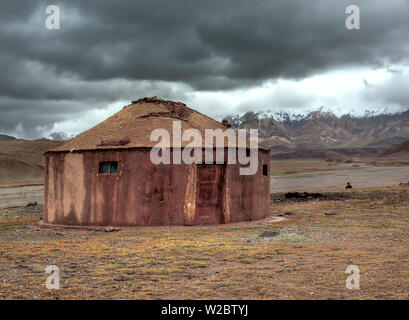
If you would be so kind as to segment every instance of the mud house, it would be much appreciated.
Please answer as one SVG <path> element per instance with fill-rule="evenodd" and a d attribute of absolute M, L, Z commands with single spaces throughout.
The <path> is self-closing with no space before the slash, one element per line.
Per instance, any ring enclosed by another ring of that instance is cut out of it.
<path fill-rule="evenodd" d="M 269 151 L 261 148 L 256 149 L 258 160 L 256 173 L 251 175 L 239 175 L 240 163 L 215 162 L 209 164 L 187 163 L 153 164 L 150 158 L 151 150 L 158 143 L 151 140 L 150 133 L 157 128 L 163 128 L 172 133 L 173 120 L 180 120 L 182 131 L 193 127 L 203 134 L 206 129 L 226 129 L 226 123 L 220 123 L 180 103 L 167 101 L 154 97 L 135 101 L 101 123 L 62 145 L 46 152 L 46 175 L 44 223 L 68 225 L 130 226 L 216 224 L 260 219 L 267 216 L 269 211 Z M 170 152 L 174 153 L 174 145 L 169 145 Z M 226 139 L 225 150 L 231 147 Z"/>

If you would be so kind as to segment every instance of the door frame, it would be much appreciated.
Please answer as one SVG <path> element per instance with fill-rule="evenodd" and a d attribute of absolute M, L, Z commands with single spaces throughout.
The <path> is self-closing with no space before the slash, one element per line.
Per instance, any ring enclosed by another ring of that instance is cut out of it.
<path fill-rule="evenodd" d="M 216 224 L 225 224 L 225 209 L 224 205 L 226 185 L 226 164 L 224 163 L 219 164 L 217 163 L 203 163 L 199 164 L 196 164 L 196 172 L 195 193 L 195 206 L 194 223 L 195 225 L 199 225 L 202 223 L 197 223 L 196 221 L 197 207 L 197 189 L 199 181 L 198 177 L 199 177 L 198 171 L 199 171 L 200 166 L 204 166 L 206 165 L 208 166 L 213 165 L 220 166 L 221 170 L 221 185 L 219 198 L 219 202 L 216 206 L 220 208 L 219 218 L 219 222 L 215 223 Z"/>

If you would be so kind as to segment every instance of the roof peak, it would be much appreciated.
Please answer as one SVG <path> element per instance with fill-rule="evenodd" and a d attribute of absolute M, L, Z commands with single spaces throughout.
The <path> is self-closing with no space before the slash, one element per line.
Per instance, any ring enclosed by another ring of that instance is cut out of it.
<path fill-rule="evenodd" d="M 160 105 L 166 108 L 168 110 L 165 112 L 150 112 L 140 117 L 159 116 L 169 116 L 174 118 L 178 118 L 182 120 L 187 120 L 189 116 L 193 111 L 193 109 L 191 109 L 181 102 L 176 102 L 169 100 L 165 100 L 159 97 L 156 96 L 152 97 L 147 97 L 132 101 L 132 105 L 141 104 L 153 104 Z"/>
<path fill-rule="evenodd" d="M 149 97 L 141 98 L 137 100 L 134 100 L 133 99 L 132 104 L 149 103 L 161 103 L 166 101 L 164 99 L 157 96 L 152 96 L 154 97 Z M 169 102 L 171 102 L 170 100 Z"/>

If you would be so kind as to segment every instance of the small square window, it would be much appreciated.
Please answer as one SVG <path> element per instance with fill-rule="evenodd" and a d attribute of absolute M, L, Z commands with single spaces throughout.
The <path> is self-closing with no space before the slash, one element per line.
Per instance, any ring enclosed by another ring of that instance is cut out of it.
<path fill-rule="evenodd" d="M 100 162 L 99 167 L 99 173 L 104 173 L 102 174 L 111 173 L 116 173 L 118 170 L 118 163 L 116 162 Z"/>
<path fill-rule="evenodd" d="M 262 167 L 263 176 L 268 176 L 268 165 L 264 164 Z"/>

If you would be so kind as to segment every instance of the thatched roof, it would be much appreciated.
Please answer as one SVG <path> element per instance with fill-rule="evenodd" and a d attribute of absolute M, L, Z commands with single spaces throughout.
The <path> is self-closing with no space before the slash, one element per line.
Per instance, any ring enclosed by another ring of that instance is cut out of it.
<path fill-rule="evenodd" d="M 81 134 L 60 146 L 51 150 L 52 152 L 65 151 L 94 150 L 109 149 L 151 147 L 155 146 L 159 142 L 150 140 L 150 134 L 155 129 L 161 128 L 166 129 L 169 133 L 172 146 L 173 121 L 180 120 L 181 124 L 182 133 L 187 129 L 191 128 L 198 129 L 202 135 L 204 146 L 205 129 L 221 129 L 224 131 L 228 125 L 223 124 L 196 111 L 179 102 L 166 101 L 157 97 L 140 99 L 125 107 L 120 111 L 99 124 Z M 186 146 L 190 142 L 182 142 L 182 147 Z M 226 141 L 224 146 L 228 146 Z"/>

